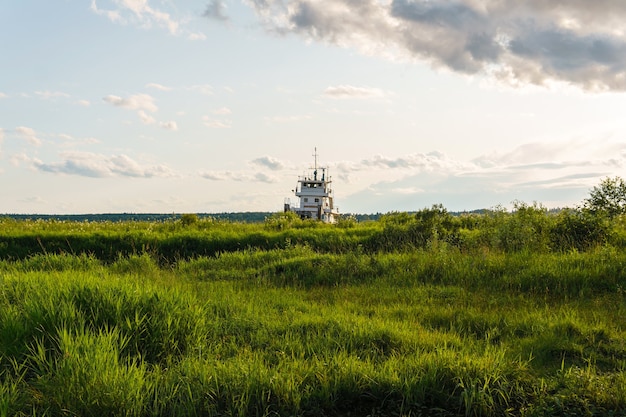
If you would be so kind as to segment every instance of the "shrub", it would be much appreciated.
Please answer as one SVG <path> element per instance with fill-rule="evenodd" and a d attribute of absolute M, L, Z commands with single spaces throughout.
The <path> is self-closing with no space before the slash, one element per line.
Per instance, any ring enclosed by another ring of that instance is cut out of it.
<path fill-rule="evenodd" d="M 555 250 L 565 251 L 574 249 L 581 251 L 587 250 L 595 246 L 605 243 L 609 235 L 609 225 L 604 216 L 600 213 L 594 213 L 585 209 L 580 210 L 563 210 L 558 215 L 554 227 L 551 232 L 551 239 L 552 245 Z"/>

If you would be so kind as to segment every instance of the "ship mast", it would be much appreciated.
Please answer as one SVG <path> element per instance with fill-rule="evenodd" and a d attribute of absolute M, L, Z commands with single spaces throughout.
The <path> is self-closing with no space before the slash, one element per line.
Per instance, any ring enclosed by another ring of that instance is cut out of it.
<path fill-rule="evenodd" d="M 317 181 L 317 159 L 318 155 L 317 153 L 317 149 L 315 146 L 314 151 L 314 155 L 313 153 L 314 159 L 314 180 Z"/>

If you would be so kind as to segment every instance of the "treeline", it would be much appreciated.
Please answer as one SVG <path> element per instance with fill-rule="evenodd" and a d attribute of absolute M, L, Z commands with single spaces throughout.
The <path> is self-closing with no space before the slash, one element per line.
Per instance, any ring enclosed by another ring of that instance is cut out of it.
<path fill-rule="evenodd" d="M 130 221 L 151 222 L 158 222 L 175 221 L 186 215 L 182 213 L 95 213 L 93 214 L 5 214 L 0 216 L 16 220 L 32 220 L 84 222 L 126 222 Z M 273 214 L 272 212 L 225 212 L 221 213 L 194 213 L 200 219 L 206 219 L 223 220 L 236 222 L 253 223 L 263 222 L 267 217 Z"/>

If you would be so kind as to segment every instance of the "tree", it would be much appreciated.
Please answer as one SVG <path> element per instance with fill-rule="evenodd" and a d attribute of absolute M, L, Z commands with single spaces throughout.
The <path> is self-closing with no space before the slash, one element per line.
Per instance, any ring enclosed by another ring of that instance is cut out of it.
<path fill-rule="evenodd" d="M 608 177 L 603 180 L 599 185 L 594 187 L 590 192 L 590 197 L 586 199 L 584 204 L 587 209 L 594 213 L 604 213 L 611 219 L 621 214 L 626 213 L 626 182 L 621 178 L 617 176 L 613 178 Z"/>
<path fill-rule="evenodd" d="M 198 218 L 197 214 L 193 213 L 186 213 L 181 215 L 180 222 L 185 226 L 189 226 L 198 222 Z"/>

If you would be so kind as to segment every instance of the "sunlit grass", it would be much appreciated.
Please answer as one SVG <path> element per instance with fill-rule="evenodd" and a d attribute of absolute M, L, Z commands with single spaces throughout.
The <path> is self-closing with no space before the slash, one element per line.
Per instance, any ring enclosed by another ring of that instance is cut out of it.
<path fill-rule="evenodd" d="M 440 241 L 400 251 L 371 251 L 357 247 L 353 250 L 328 251 L 293 241 L 266 249 L 251 246 L 165 261 L 152 247 L 135 248 L 135 253 L 117 253 L 106 260 L 84 251 L 37 253 L 0 261 L 0 415 L 228 415 L 249 416 L 395 415 L 498 416 L 618 415 L 626 413 L 626 293 L 626 253 L 616 246 L 602 245 L 583 252 L 520 251 L 508 252 L 485 247 L 468 250 Z M 175 243 L 182 224 L 128 225 L 128 233 L 161 233 Z M 297 239 L 297 231 L 319 237 L 333 229 L 310 227 L 280 229 Z M 276 230 L 263 224 L 251 239 L 264 239 Z M 217 226 L 197 221 L 194 233 L 209 232 Z M 84 231 L 86 239 L 117 230 L 102 231 Z M 62 231 L 66 225 L 35 226 Z M 71 224 L 74 229 L 96 226 Z"/>

